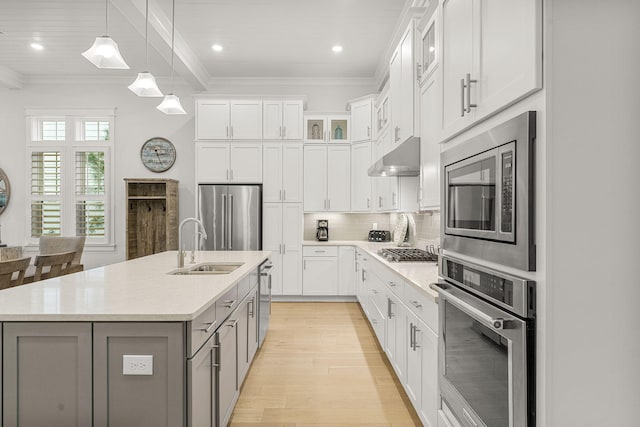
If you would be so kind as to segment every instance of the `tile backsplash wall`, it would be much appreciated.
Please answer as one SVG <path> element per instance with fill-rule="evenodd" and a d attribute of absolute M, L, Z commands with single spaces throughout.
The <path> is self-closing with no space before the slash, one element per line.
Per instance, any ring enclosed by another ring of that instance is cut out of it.
<path fill-rule="evenodd" d="M 325 219 L 329 221 L 329 240 L 366 240 L 373 223 L 377 223 L 378 229 L 389 230 L 393 231 L 398 220 L 398 214 L 394 213 L 349 214 L 345 213 L 304 214 L 304 240 L 315 240 L 316 232 L 316 221 L 319 219 Z M 413 213 L 416 225 L 416 238 L 418 246 L 423 246 L 425 242 L 432 242 L 440 237 L 440 212 L 427 212 L 425 213 Z"/>

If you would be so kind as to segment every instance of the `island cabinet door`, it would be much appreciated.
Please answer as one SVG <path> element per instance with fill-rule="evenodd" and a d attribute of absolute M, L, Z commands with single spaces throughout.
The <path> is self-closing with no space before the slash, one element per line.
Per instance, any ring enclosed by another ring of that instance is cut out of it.
<path fill-rule="evenodd" d="M 187 427 L 214 427 L 216 424 L 216 404 L 217 370 L 215 364 L 217 359 L 216 352 L 217 345 L 215 343 L 214 335 L 212 335 L 205 344 L 192 358 L 187 360 L 187 403 L 188 407 L 187 422 Z"/>
<path fill-rule="evenodd" d="M 3 342 L 3 420 L 4 426 L 46 426 L 50 427 L 85 426 L 91 425 L 92 392 L 91 387 L 91 323 L 38 323 L 5 323 Z"/>
<path fill-rule="evenodd" d="M 184 425 L 186 416 L 184 408 L 185 380 L 184 376 L 186 355 L 183 323 L 94 323 L 93 359 L 94 367 L 94 427 L 112 427 L 125 426 L 148 427 L 171 427 Z"/>

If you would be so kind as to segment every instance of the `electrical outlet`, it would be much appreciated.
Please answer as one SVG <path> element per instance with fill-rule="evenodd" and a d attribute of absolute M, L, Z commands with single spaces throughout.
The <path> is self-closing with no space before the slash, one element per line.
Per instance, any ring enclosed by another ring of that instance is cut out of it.
<path fill-rule="evenodd" d="M 153 355 L 123 355 L 123 375 L 153 375 Z"/>

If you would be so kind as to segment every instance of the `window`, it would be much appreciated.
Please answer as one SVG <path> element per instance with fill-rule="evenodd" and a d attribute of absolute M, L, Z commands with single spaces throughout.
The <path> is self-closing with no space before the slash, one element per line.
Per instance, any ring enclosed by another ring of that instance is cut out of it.
<path fill-rule="evenodd" d="M 30 165 L 30 182 L 28 194 L 29 237 L 34 244 L 41 235 L 86 235 L 86 245 L 107 245 L 113 243 L 113 223 L 112 166 L 111 161 L 114 144 L 114 110 L 86 111 L 51 111 L 27 110 L 27 118 L 31 131 L 28 140 L 28 161 Z"/>

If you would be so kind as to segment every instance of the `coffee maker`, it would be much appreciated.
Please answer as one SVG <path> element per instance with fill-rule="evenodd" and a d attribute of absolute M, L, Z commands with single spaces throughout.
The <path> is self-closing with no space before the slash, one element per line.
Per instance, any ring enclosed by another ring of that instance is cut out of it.
<path fill-rule="evenodd" d="M 328 232 L 328 220 L 317 220 L 317 228 L 316 239 L 319 241 L 328 241 L 329 237 Z"/>

